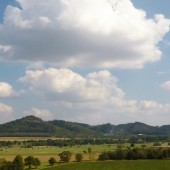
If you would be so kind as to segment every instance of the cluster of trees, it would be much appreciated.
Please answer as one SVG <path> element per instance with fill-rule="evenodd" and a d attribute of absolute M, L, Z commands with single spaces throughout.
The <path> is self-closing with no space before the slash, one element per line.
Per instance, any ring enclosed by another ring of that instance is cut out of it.
<path fill-rule="evenodd" d="M 39 159 L 37 158 L 32 157 L 34 156 L 30 156 L 26 157 L 23 161 L 23 157 L 21 155 L 17 155 L 12 162 L 10 161 L 5 161 L 5 160 L 1 163 L 0 170 L 24 170 L 24 167 L 25 165 L 28 166 L 28 169 L 31 169 L 32 167 L 33 166 L 37 168 L 41 163 Z"/>
<path fill-rule="evenodd" d="M 64 151 L 59 154 L 60 158 L 60 161 L 66 163 L 70 161 L 72 154 L 70 151 Z M 83 159 L 83 155 L 80 153 L 78 153 L 75 155 L 75 159 L 77 162 L 81 162 Z"/>
<path fill-rule="evenodd" d="M 155 147 L 149 148 L 133 148 L 123 149 L 122 147 L 118 147 L 114 152 L 104 152 L 101 154 L 100 154 L 98 159 L 101 160 L 124 160 L 122 159 L 129 160 L 146 159 L 163 159 L 170 158 L 170 149 L 168 148 L 153 148 Z"/>
<path fill-rule="evenodd" d="M 87 139 L 83 138 L 76 139 L 70 138 L 72 139 L 58 139 L 54 140 L 54 139 L 41 140 L 37 140 L 19 141 L 0 141 L 0 146 L 3 147 L 9 147 L 18 146 L 25 147 L 40 146 L 57 146 L 62 147 L 66 146 L 83 145 L 90 144 L 94 145 L 105 144 L 110 144 L 117 143 L 117 141 L 113 138 L 97 138 L 95 139 L 91 138 Z"/>
<path fill-rule="evenodd" d="M 29 156 L 24 159 L 25 163 L 25 165 L 29 167 L 29 169 L 31 169 L 33 165 L 34 166 L 37 168 L 40 164 L 41 166 L 41 163 L 39 159 L 37 158 L 32 157 L 34 156 Z"/>
<path fill-rule="evenodd" d="M 70 151 L 64 151 L 59 154 L 60 160 L 60 162 L 66 163 L 70 161 L 72 154 Z M 81 162 L 83 159 L 83 155 L 81 153 L 77 153 L 75 156 L 75 160 L 78 162 Z M 51 166 L 52 166 L 57 162 L 55 158 L 53 157 L 51 157 L 48 161 Z"/>
<path fill-rule="evenodd" d="M 166 142 L 170 141 L 170 136 L 168 135 L 131 135 L 133 136 L 128 136 L 127 141 L 125 142 L 132 143 L 142 143 L 157 142 Z"/>
<path fill-rule="evenodd" d="M 28 166 L 28 169 L 32 169 L 33 167 L 36 168 L 40 165 L 41 165 L 41 161 L 39 159 L 32 156 L 27 156 L 24 160 L 23 157 L 21 155 L 17 155 L 11 163 L 11 161 L 7 161 L 3 159 L 4 160 L 0 160 L 0 170 L 24 170 L 24 166 Z M 64 151 L 59 154 L 60 160 L 60 162 L 66 163 L 70 161 L 72 154 L 70 151 Z M 81 162 L 83 159 L 83 155 L 81 153 L 77 153 L 75 156 L 75 160 L 78 162 Z M 56 163 L 57 163 L 56 159 L 53 157 L 51 157 L 48 161 L 51 166 L 52 166 Z"/>

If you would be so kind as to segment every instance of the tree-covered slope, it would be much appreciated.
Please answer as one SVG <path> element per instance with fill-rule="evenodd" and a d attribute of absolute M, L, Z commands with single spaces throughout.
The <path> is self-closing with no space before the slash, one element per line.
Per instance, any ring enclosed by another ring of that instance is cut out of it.
<path fill-rule="evenodd" d="M 90 126 L 88 125 L 77 123 L 68 122 L 59 120 L 49 121 L 44 121 L 34 116 L 28 116 L 0 125 L 0 136 L 51 136 L 64 137 L 81 136 L 90 135 L 94 135 L 95 132 L 89 128 Z"/>
<path fill-rule="evenodd" d="M 55 129 L 56 130 L 54 126 L 52 126 L 46 122 L 42 120 L 39 118 L 32 116 L 25 116 L 27 117 L 23 117 L 23 118 L 0 125 L 0 134 L 11 134 L 13 136 L 14 134 L 14 136 L 18 134 L 20 136 L 28 134 L 28 136 L 32 134 L 32 135 L 35 134 L 49 135 L 55 133 Z"/>
<path fill-rule="evenodd" d="M 150 126 L 139 122 L 116 125 L 106 124 L 101 125 L 93 126 L 86 124 L 70 122 L 61 120 L 45 121 L 41 120 L 41 119 L 34 116 L 27 116 L 20 119 L 19 119 L 6 123 L 0 125 L 0 136 L 45 136 L 66 137 L 85 137 L 109 135 L 131 135 L 135 134 L 156 135 L 165 135 L 170 134 L 170 125 L 165 125 L 160 127 L 156 126 Z"/>

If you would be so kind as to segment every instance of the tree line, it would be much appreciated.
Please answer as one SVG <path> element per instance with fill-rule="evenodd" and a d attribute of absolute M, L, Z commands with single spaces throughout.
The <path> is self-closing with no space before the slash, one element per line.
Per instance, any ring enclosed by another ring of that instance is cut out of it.
<path fill-rule="evenodd" d="M 118 148 L 114 151 L 112 151 L 104 152 L 99 155 L 98 160 L 130 160 L 147 159 L 165 159 L 170 158 L 170 148 L 153 147 L 147 148 L 133 148 L 123 149 L 122 146 L 118 146 Z"/>
<path fill-rule="evenodd" d="M 78 138 L 54 139 L 35 140 L 19 141 L 0 141 L 0 147 L 6 147 L 19 146 L 23 147 L 42 146 L 56 146 L 61 147 L 65 146 L 84 145 L 90 144 L 93 145 L 108 144 L 133 143 L 140 143 L 157 142 L 170 142 L 170 137 L 168 136 L 149 136 L 141 135 L 143 136 L 136 135 L 138 136 L 123 136 L 100 138 Z"/>
<path fill-rule="evenodd" d="M 21 155 L 17 155 L 14 159 L 13 161 L 9 161 L 3 160 L 1 162 L 0 170 L 24 170 L 24 166 L 28 166 L 28 169 L 31 169 L 33 165 L 36 168 L 41 165 L 41 161 L 39 159 L 32 156 L 29 156 L 24 159 L 23 158 Z"/>

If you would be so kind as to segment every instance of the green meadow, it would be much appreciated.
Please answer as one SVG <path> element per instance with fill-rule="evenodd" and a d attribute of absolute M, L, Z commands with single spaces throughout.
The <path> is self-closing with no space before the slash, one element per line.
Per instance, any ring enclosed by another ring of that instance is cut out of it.
<path fill-rule="evenodd" d="M 137 161 L 113 161 L 95 162 L 88 162 L 76 163 L 72 163 L 60 165 L 53 167 L 46 168 L 45 170 L 169 170 L 170 168 L 170 160 L 139 160 Z"/>
<path fill-rule="evenodd" d="M 114 145 L 81 145 L 62 147 L 52 146 L 54 147 L 48 146 L 42 146 L 44 147 L 39 146 L 35 146 L 31 148 L 12 147 L 4 147 L 0 148 L 0 158 L 4 158 L 7 160 L 11 161 L 18 154 L 23 156 L 24 157 L 31 155 L 35 157 L 38 157 L 41 161 L 42 162 L 48 162 L 49 158 L 51 157 L 55 157 L 58 162 L 59 160 L 59 156 L 57 155 L 63 151 L 69 151 L 72 153 L 72 157 L 71 161 L 75 161 L 74 157 L 76 153 L 82 153 L 83 155 L 83 160 L 96 160 L 101 152 L 108 151 L 113 151 L 116 149 L 116 145 L 112 144 Z M 92 152 L 91 156 L 90 154 L 89 156 L 88 149 L 89 148 L 91 148 Z"/>
<path fill-rule="evenodd" d="M 75 161 L 75 157 L 74 159 L 76 153 L 80 153 L 83 154 L 83 159 L 84 161 L 93 160 L 97 160 L 100 153 L 107 151 L 112 151 L 116 150 L 117 146 L 116 144 L 108 144 L 96 145 L 92 145 L 88 144 L 90 145 L 84 145 L 66 146 L 62 147 L 54 146 L 36 146 L 29 148 L 21 148 L 20 146 L 6 147 L 0 147 L 0 159 L 3 158 L 4 158 L 9 161 L 12 161 L 15 156 L 18 155 L 18 154 L 23 156 L 24 157 L 32 155 L 32 156 L 37 157 L 43 162 L 47 163 L 50 157 L 55 157 L 58 162 L 59 160 L 59 156 L 57 155 L 63 151 L 69 151 L 72 153 L 72 157 L 71 161 Z M 123 144 L 123 146 L 125 149 L 131 145 L 127 143 L 128 144 Z M 150 147 L 153 146 L 153 143 L 148 143 L 146 147 Z M 89 155 L 88 150 L 88 148 L 91 148 L 92 151 L 91 155 Z M 135 144 L 135 147 L 141 147 L 141 144 Z M 168 146 L 167 142 L 161 145 L 164 146 Z"/>
<path fill-rule="evenodd" d="M 128 161 L 122 160 L 124 161 L 102 161 L 104 162 L 97 161 L 99 154 L 106 151 L 115 151 L 118 145 L 114 144 L 90 145 L 90 144 L 88 145 L 84 145 L 66 146 L 62 147 L 54 146 L 36 146 L 28 148 L 24 148 L 19 146 L 7 147 L 0 147 L 0 159 L 4 159 L 8 161 L 12 161 L 16 155 L 20 155 L 24 158 L 31 155 L 32 156 L 39 158 L 41 162 L 41 166 L 38 167 L 38 169 L 53 170 L 169 170 L 170 168 L 170 160 L 146 160 Z M 70 163 L 59 163 L 60 159 L 58 155 L 58 154 L 62 152 L 63 151 L 69 151 L 72 153 L 72 157 L 70 161 Z M 83 156 L 83 162 L 79 163 L 75 163 L 75 155 L 80 152 Z M 57 162 L 54 167 L 51 167 L 48 162 L 48 161 L 51 157 L 55 158 Z M 127 143 L 122 145 L 125 149 L 131 145 Z M 153 146 L 153 143 L 148 143 L 145 147 L 149 147 Z M 162 143 L 162 146 L 168 146 L 168 143 L 164 142 L 166 143 Z M 135 144 L 135 147 L 141 147 L 141 144 Z M 88 153 L 89 148 L 91 148 L 92 153 Z"/>

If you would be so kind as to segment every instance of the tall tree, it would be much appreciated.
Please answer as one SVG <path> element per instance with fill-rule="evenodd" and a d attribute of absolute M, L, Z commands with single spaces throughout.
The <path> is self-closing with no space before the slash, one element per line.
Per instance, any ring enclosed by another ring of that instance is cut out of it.
<path fill-rule="evenodd" d="M 24 165 L 23 158 L 21 155 L 17 155 L 14 159 L 12 163 L 13 163 L 13 170 L 23 170 L 24 169 Z"/>

